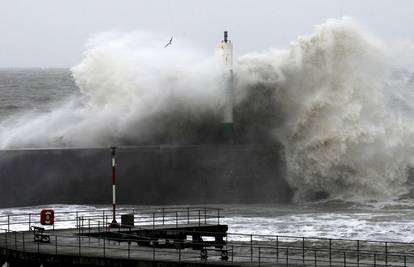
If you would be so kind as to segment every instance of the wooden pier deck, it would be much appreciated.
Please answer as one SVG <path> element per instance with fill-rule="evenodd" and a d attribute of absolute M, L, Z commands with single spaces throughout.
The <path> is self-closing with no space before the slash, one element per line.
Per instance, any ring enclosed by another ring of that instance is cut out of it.
<path fill-rule="evenodd" d="M 34 241 L 32 231 L 0 233 L 0 258 L 12 265 L 19 266 L 40 266 L 41 262 L 45 266 L 72 266 L 77 265 L 100 266 L 148 266 L 157 262 L 156 266 L 172 266 L 176 265 L 185 266 L 211 265 L 218 266 L 231 264 L 231 259 L 222 260 L 220 250 L 208 249 L 208 261 L 200 259 L 200 250 L 192 249 L 193 242 L 185 239 L 179 240 L 175 239 L 176 243 L 168 248 L 162 247 L 162 244 L 158 243 L 158 239 L 167 234 L 171 237 L 179 235 L 186 239 L 187 235 L 201 234 L 205 236 L 225 236 L 227 229 L 227 225 L 204 225 L 187 224 L 183 225 L 153 225 L 130 228 L 116 228 L 112 229 L 106 228 L 68 229 L 48 231 L 50 242 L 46 243 Z M 138 245 L 139 240 L 148 241 L 147 239 L 142 239 L 143 233 L 150 233 L 157 236 L 157 243 L 148 242 L 146 246 Z M 233 265 L 238 266 L 233 261 Z"/>
<path fill-rule="evenodd" d="M 8 214 L 0 217 L 0 266 L 7 262 L 8 266 L 43 266 L 118 266 L 253 266 L 330 266 L 381 267 L 386 266 L 401 267 L 414 266 L 414 244 L 410 243 L 379 241 L 338 239 L 241 233 L 228 233 L 228 226 L 219 223 L 223 217 L 218 208 L 196 207 L 176 207 L 166 208 L 162 207 L 157 209 L 121 210 L 121 223 L 127 224 L 127 218 L 133 218 L 130 224 L 136 227 L 109 228 L 110 221 L 105 210 L 89 211 L 58 212 L 54 226 L 48 226 L 45 232 L 50 238 L 50 242 L 39 242 L 34 240 L 34 233 L 27 230 L 37 222 L 32 219 L 37 216 L 30 213 L 16 214 Z"/>

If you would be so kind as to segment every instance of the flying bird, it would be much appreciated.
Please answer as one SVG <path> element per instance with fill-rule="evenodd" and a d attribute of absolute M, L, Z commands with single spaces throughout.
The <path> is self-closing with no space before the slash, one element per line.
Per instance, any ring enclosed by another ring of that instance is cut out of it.
<path fill-rule="evenodd" d="M 164 46 L 164 48 L 169 47 L 167 46 L 172 45 L 173 36 L 172 36 L 168 43 Z"/>

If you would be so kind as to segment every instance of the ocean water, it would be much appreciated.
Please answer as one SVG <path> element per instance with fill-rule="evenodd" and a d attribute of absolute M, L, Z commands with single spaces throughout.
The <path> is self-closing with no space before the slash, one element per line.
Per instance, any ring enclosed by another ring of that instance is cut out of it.
<path fill-rule="evenodd" d="M 401 56 L 402 47 L 389 46 L 348 20 L 331 20 L 317 26 L 311 35 L 299 37 L 286 49 L 266 51 L 244 55 L 238 59 L 235 74 L 235 106 L 241 126 L 238 132 L 246 143 L 279 142 L 284 147 L 289 183 L 298 190 L 290 205 L 223 205 L 226 211 L 224 222 L 230 224 L 230 232 L 318 237 L 414 242 L 414 219 L 411 174 L 414 150 L 412 143 L 414 132 L 413 57 Z M 223 70 L 210 54 L 201 52 L 190 44 L 176 43 L 172 49 L 162 49 L 151 45 L 155 35 L 138 33 L 102 33 L 89 40 L 84 60 L 72 69 L 0 69 L 0 148 L 100 147 L 114 144 L 158 143 L 165 134 L 180 138 L 177 143 L 200 140 L 194 137 L 211 138 L 211 128 L 217 127 L 223 105 Z M 0 209 L 2 215 L 31 211 L 36 213 L 41 207 Z M 59 211 L 72 211 L 80 207 L 70 205 L 52 205 Z M 95 211 L 97 207 L 83 205 L 84 209 Z"/>
<path fill-rule="evenodd" d="M 331 200 L 315 202 L 304 202 L 299 204 L 279 205 L 222 205 L 216 206 L 224 209 L 222 222 L 229 225 L 229 232 L 236 233 L 249 233 L 261 235 L 272 235 L 318 237 L 387 241 L 414 242 L 414 201 L 409 198 L 395 200 L 347 202 L 342 200 Z M 12 120 L 19 114 L 30 112 L 37 113 L 49 112 L 60 103 L 66 99 L 80 96 L 79 90 L 76 86 L 69 70 L 65 69 L 30 69 L 6 70 L 2 69 L 0 73 L 0 117 L 2 121 Z M 94 211 L 103 207 L 71 205 L 55 205 L 51 204 L 44 206 L 0 209 L 0 215 L 17 214 L 30 212 L 36 214 L 41 208 L 51 207 L 60 212 L 74 211 L 79 209 Z M 137 209 L 143 206 L 136 206 Z"/>

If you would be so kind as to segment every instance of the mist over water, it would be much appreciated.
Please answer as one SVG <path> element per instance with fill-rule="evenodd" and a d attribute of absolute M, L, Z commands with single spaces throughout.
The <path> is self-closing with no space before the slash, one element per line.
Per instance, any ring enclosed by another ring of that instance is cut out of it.
<path fill-rule="evenodd" d="M 287 49 L 277 49 L 240 56 L 235 67 L 235 129 L 237 143 L 283 143 L 290 184 L 297 189 L 296 200 L 301 201 L 322 197 L 358 200 L 398 197 L 408 193 L 407 181 L 411 164 L 413 125 L 412 63 L 408 56 L 401 53 L 402 45 L 389 45 L 375 38 L 349 19 L 328 21 L 315 27 L 313 34 L 297 38 Z M 188 41 L 177 39 L 170 48 L 162 48 L 165 40 L 154 34 L 140 32 L 124 33 L 109 32 L 96 35 L 89 40 L 83 61 L 72 69 L 72 74 L 81 94 L 72 96 L 47 112 L 32 114 L 23 112 L 3 120 L 0 125 L 0 148 L 30 147 L 89 147 L 119 145 L 158 144 L 188 144 L 215 143 L 220 132 L 221 112 L 224 102 L 223 70 L 219 60 L 213 54 L 198 49 Z M 413 51 L 410 44 L 404 44 L 404 51 Z"/>
<path fill-rule="evenodd" d="M 402 84 L 401 78 L 412 73 L 412 69 L 407 69 L 408 65 L 399 64 L 392 48 L 366 33 L 350 20 L 331 20 L 324 24 L 317 26 L 313 35 L 301 37 L 290 45 L 288 51 L 272 50 L 268 52 L 243 56 L 240 60 L 238 74 L 241 80 L 239 88 L 247 93 L 259 87 L 271 89 L 275 115 L 281 122 L 272 129 L 274 136 L 284 144 L 289 173 L 288 177 L 292 185 L 298 189 L 297 200 L 304 200 L 315 197 L 341 198 L 358 200 L 397 197 L 407 193 L 407 184 L 408 172 L 411 162 L 413 123 L 411 117 L 412 83 Z M 400 106 L 409 106 L 406 110 L 401 110 Z"/>

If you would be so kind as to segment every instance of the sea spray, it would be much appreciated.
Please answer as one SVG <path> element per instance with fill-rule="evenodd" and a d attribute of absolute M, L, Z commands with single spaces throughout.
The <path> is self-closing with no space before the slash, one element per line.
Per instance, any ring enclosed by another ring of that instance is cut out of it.
<path fill-rule="evenodd" d="M 236 143 L 280 143 L 284 145 L 290 185 L 297 189 L 296 199 L 300 201 L 321 197 L 356 199 L 374 199 L 400 196 L 407 192 L 406 183 L 412 160 L 413 104 L 411 76 L 413 63 L 409 60 L 397 60 L 399 48 L 388 46 L 365 32 L 351 20 L 331 20 L 317 27 L 312 35 L 301 37 L 286 49 L 244 55 L 238 61 L 236 72 L 235 119 Z M 163 49 L 164 39 L 156 35 L 142 32 L 124 33 L 109 32 L 96 35 L 88 42 L 84 60 L 72 69 L 73 77 L 83 96 L 72 98 L 48 112 L 39 114 L 17 114 L 0 124 L 0 147 L 5 148 L 21 147 L 98 146 L 154 144 L 192 144 L 215 143 L 220 132 L 221 110 L 223 104 L 223 70 L 214 55 L 198 50 L 189 42 L 174 41 L 172 46 Z M 278 173 L 268 179 L 277 179 Z"/>
<path fill-rule="evenodd" d="M 223 103 L 221 91 L 221 66 L 215 58 L 191 46 L 175 42 L 173 46 L 163 49 L 163 40 L 156 35 L 142 32 L 122 33 L 109 32 L 96 35 L 88 42 L 84 60 L 72 69 L 74 79 L 84 97 L 68 101 L 50 112 L 34 116 L 27 113 L 3 123 L 1 133 L 1 147 L 54 147 L 79 146 L 94 147 L 99 146 L 179 143 L 192 143 L 198 140 L 203 128 L 208 128 L 208 124 L 219 119 L 219 110 Z"/>
<path fill-rule="evenodd" d="M 331 21 L 317 27 L 313 35 L 300 38 L 284 51 L 270 51 L 262 54 L 246 55 L 240 59 L 239 72 L 241 90 L 248 92 L 254 90 L 259 86 L 273 88 L 275 110 L 279 115 L 280 125 L 273 128 L 273 133 L 285 146 L 289 180 L 292 186 L 298 189 L 297 200 L 307 200 L 318 197 L 344 198 L 348 199 L 394 197 L 406 193 L 406 182 L 408 175 L 408 166 L 407 151 L 411 151 L 409 138 L 413 132 L 413 128 L 403 125 L 387 113 L 387 100 L 393 98 L 395 88 L 389 86 L 393 83 L 393 70 L 386 46 L 369 36 L 348 19 Z M 407 94 L 410 88 L 399 88 L 399 94 Z"/>

